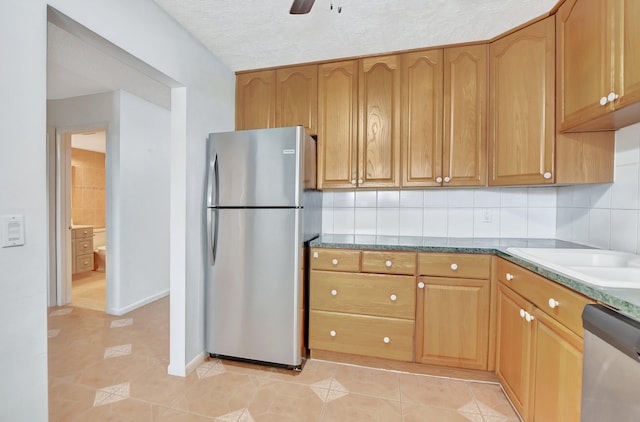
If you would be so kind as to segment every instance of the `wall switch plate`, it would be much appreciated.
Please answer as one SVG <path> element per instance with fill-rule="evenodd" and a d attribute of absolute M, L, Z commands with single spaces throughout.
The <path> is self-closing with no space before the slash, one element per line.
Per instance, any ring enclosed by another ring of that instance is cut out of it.
<path fill-rule="evenodd" d="M 6 215 L 1 217 L 2 235 L 1 243 L 3 248 L 6 247 L 21 246 L 25 244 L 24 227 L 24 215 Z"/>
<path fill-rule="evenodd" d="M 491 223 L 492 221 L 492 211 L 490 208 L 486 208 L 482 210 L 482 222 L 487 223 Z"/>

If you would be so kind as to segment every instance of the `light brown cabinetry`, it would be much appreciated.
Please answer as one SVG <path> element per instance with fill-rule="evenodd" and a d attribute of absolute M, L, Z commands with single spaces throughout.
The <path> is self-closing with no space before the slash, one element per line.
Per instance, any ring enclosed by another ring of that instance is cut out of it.
<path fill-rule="evenodd" d="M 236 78 L 236 129 L 241 130 L 302 125 L 311 134 L 317 134 L 317 65 L 305 65 L 286 67 L 275 70 L 258 71 L 238 74 Z"/>
<path fill-rule="evenodd" d="M 558 58 L 558 104 L 561 110 L 559 118 L 560 129 L 564 131 L 579 131 L 612 130 L 640 121 L 640 45 L 640 27 L 637 23 L 640 18 L 640 3 L 634 0 L 568 0 L 562 5 L 557 14 Z"/>
<path fill-rule="evenodd" d="M 72 246 L 72 274 L 89 271 L 93 270 L 94 266 L 93 245 L 93 227 L 78 227 L 71 230 Z"/>
<path fill-rule="evenodd" d="M 406 269 L 411 255 L 415 272 L 415 253 L 404 253 L 325 249 L 313 248 L 311 254 L 311 264 L 309 332 L 309 346 L 311 350 L 319 350 L 385 358 L 404 361 L 413 361 L 415 319 L 415 276 L 390 274 L 393 268 Z M 372 272 L 381 267 L 387 270 L 382 274 Z M 353 260 L 354 256 L 359 257 L 356 266 Z"/>
<path fill-rule="evenodd" d="M 571 421 L 580 419 L 581 370 L 582 366 L 582 340 L 583 332 L 580 317 L 585 304 L 593 302 L 589 299 L 504 260 L 499 259 L 497 270 L 499 282 L 497 321 L 497 341 L 496 372 L 505 390 L 520 413 L 526 421 L 566 420 Z"/>
<path fill-rule="evenodd" d="M 474 369 L 487 370 L 488 357 L 490 300 L 490 256 L 486 255 L 424 253 L 419 255 L 418 285 L 416 312 L 416 362 Z"/>

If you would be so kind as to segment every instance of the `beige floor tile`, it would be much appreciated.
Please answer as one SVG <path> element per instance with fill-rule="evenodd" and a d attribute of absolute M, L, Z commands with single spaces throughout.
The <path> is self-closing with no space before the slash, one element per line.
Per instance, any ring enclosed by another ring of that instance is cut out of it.
<path fill-rule="evenodd" d="M 302 421 L 319 421 L 324 403 L 322 399 L 308 386 L 279 381 L 275 381 L 264 386 L 258 391 L 248 407 L 249 413 L 254 421 L 259 422 L 264 422 L 289 421 L 293 422 Z"/>
<path fill-rule="evenodd" d="M 115 402 L 99 406 L 95 406 L 87 410 L 76 419 L 79 421 L 108 421 L 131 422 L 154 422 L 153 408 L 152 404 L 132 399 L 126 399 Z"/>
<path fill-rule="evenodd" d="M 349 393 L 337 399 L 328 401 L 325 405 L 322 422 L 356 422 L 360 421 L 367 422 L 371 421 L 390 422 L 398 421 L 402 422 L 402 409 L 399 401 L 389 400 L 368 396 Z"/>
<path fill-rule="evenodd" d="M 326 379 L 333 378 L 337 365 L 333 363 L 323 361 L 311 360 L 307 360 L 302 371 L 296 371 L 279 368 L 270 376 L 276 379 L 288 382 L 310 385 Z"/>
<path fill-rule="evenodd" d="M 130 397 L 159 405 L 168 407 L 175 402 L 177 396 L 183 393 L 197 381 L 197 376 L 194 372 L 185 378 L 168 375 L 166 365 L 162 364 L 158 364 L 153 366 L 132 379 L 130 382 Z"/>
<path fill-rule="evenodd" d="M 228 360 L 218 360 L 223 367 L 226 372 L 238 373 L 242 374 L 251 375 L 262 377 L 270 377 L 276 372 L 276 368 L 271 366 L 265 365 L 261 365 L 245 362 L 236 361 Z M 217 360 L 215 359 L 209 359 L 212 360 Z"/>
<path fill-rule="evenodd" d="M 425 376 L 404 374 L 399 374 L 401 397 L 403 403 L 413 403 L 437 407 L 456 409 L 467 406 L 474 403 L 474 398 L 469 385 L 470 382 Z M 471 408 L 475 413 L 479 413 L 479 410 Z"/>
<path fill-rule="evenodd" d="M 106 308 L 106 273 L 93 271 L 74 275 L 72 283 L 72 304 L 76 307 L 91 309 L 104 312 Z"/>
<path fill-rule="evenodd" d="M 502 417 L 511 420 L 518 420 L 518 415 L 505 396 L 500 386 L 495 384 L 474 383 L 470 383 L 470 387 L 481 412 L 486 417 L 498 418 Z"/>
<path fill-rule="evenodd" d="M 73 377 L 74 382 L 83 385 L 95 388 L 101 388 L 112 385 L 129 382 L 155 366 L 160 364 L 156 361 L 151 360 L 144 356 L 134 353 L 130 355 L 106 359 L 102 358 L 93 364 L 77 372 Z"/>
<path fill-rule="evenodd" d="M 467 413 L 451 409 L 409 403 L 407 404 L 403 404 L 403 422 L 484 422 L 482 415 L 473 413 Z"/>
<path fill-rule="evenodd" d="M 55 421 L 64 422 L 73 420 L 93 406 L 95 395 L 95 390 L 72 383 L 65 382 L 55 378 L 50 378 L 49 383 L 49 416 L 50 421 Z"/>
<path fill-rule="evenodd" d="M 399 378 L 398 373 L 387 371 L 347 365 L 337 365 L 336 371 L 334 377 L 344 389 L 346 391 L 353 393 L 374 396 L 394 400 L 400 400 Z M 331 389 L 336 389 L 340 390 L 342 388 L 336 388 L 332 385 Z"/>
<path fill-rule="evenodd" d="M 216 419 L 184 412 L 174 409 L 156 406 L 153 406 L 153 421 L 156 422 L 210 422 Z"/>

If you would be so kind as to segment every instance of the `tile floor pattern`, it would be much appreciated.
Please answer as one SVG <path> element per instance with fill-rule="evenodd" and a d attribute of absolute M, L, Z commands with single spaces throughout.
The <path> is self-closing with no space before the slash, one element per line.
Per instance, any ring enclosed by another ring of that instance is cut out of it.
<path fill-rule="evenodd" d="M 379 370 L 315 360 L 309 360 L 301 373 L 209 358 L 185 379 L 165 374 L 168 363 L 168 316 L 169 298 L 164 298 L 121 317 L 113 317 L 97 311 L 76 307 L 53 308 L 49 310 L 49 405 L 50 421 L 194 421 L 255 422 L 268 421 L 355 421 L 517 422 L 518 418 L 498 385 Z"/>
<path fill-rule="evenodd" d="M 79 307 L 91 309 L 104 312 L 106 308 L 106 273 L 94 271 L 90 271 L 73 275 L 72 286 L 72 305 Z"/>

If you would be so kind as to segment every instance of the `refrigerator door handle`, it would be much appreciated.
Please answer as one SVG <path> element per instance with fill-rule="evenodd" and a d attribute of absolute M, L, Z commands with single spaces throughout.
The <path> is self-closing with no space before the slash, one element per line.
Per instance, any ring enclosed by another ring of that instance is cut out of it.
<path fill-rule="evenodd" d="M 207 178 L 207 207 L 213 207 L 219 205 L 219 179 L 218 158 L 217 154 L 209 161 L 209 166 Z"/>
<path fill-rule="evenodd" d="M 207 242 L 209 253 L 210 265 L 215 265 L 215 261 L 217 253 L 218 222 L 219 218 L 218 219 L 219 209 L 209 209 L 207 215 Z"/>

